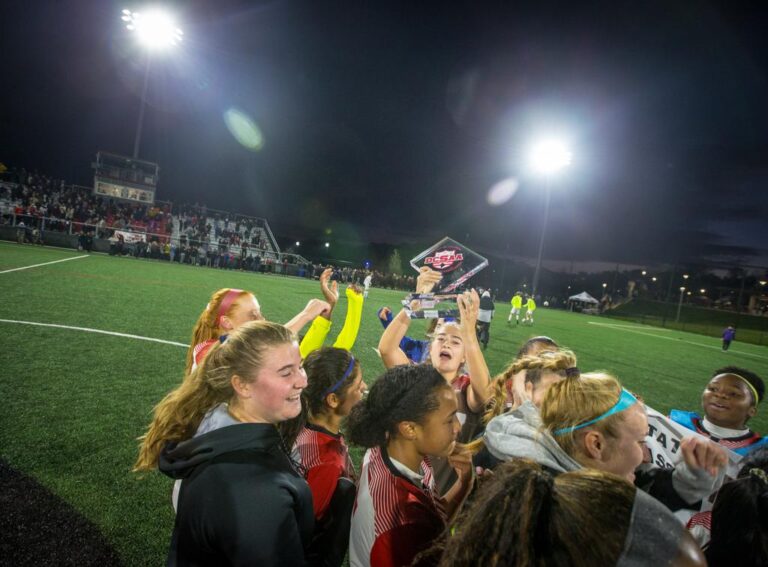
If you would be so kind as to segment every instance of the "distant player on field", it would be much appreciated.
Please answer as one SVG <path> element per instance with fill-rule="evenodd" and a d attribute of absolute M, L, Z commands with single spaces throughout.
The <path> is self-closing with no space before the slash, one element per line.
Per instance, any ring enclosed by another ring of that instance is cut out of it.
<path fill-rule="evenodd" d="M 729 349 L 731 342 L 735 339 L 736 331 L 734 327 L 729 325 L 723 332 L 722 337 L 722 350 L 725 351 Z"/>
<path fill-rule="evenodd" d="M 525 304 L 526 312 L 524 317 L 523 324 L 527 323 L 532 326 L 534 322 L 533 314 L 536 309 L 536 304 L 534 300 L 533 296 L 529 296 Z"/>
<path fill-rule="evenodd" d="M 511 323 L 512 316 L 514 316 L 516 320 L 516 324 L 519 324 L 519 317 L 522 306 L 522 294 L 518 290 L 515 294 L 511 300 L 511 305 L 512 307 L 508 319 L 508 323 Z"/>
<path fill-rule="evenodd" d="M 363 283 L 364 287 L 364 298 L 368 297 L 369 288 L 371 287 L 372 283 L 372 275 L 369 271 L 366 276 Z"/>

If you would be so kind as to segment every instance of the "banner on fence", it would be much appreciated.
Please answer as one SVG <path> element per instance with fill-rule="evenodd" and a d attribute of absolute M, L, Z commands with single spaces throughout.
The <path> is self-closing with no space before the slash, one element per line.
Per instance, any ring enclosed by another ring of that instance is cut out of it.
<path fill-rule="evenodd" d="M 133 244 L 139 242 L 146 242 L 146 233 L 139 233 L 117 230 L 115 232 L 115 237 L 122 236 L 125 243 L 128 244 Z"/>

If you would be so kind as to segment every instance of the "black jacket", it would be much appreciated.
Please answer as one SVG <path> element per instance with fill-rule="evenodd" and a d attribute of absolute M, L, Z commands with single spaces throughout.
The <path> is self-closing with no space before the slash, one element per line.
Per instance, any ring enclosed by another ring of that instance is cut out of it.
<path fill-rule="evenodd" d="M 493 311 L 495 308 L 492 298 L 490 297 L 483 296 L 480 299 L 479 309 Z"/>
<path fill-rule="evenodd" d="M 162 472 L 175 479 L 182 479 L 178 508 L 168 559 L 168 566 L 258 565 L 291 566 L 305 564 L 305 551 L 311 540 L 314 522 L 311 491 L 303 478 L 298 475 L 282 449 L 278 430 L 271 424 L 239 424 L 218 429 L 179 444 L 168 446 L 161 454 L 159 467 Z"/>

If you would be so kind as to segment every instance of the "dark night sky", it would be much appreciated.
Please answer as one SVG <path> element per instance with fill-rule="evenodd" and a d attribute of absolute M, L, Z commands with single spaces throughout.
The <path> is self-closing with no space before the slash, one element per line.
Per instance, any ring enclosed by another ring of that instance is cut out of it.
<path fill-rule="evenodd" d="M 525 150 L 538 132 L 564 132 L 570 141 L 575 161 L 554 183 L 546 256 L 550 259 L 642 263 L 706 259 L 768 265 L 768 34 L 768 11 L 742 2 L 535 2 L 535 9 L 508 2 L 322 2 L 179 1 L 175 4 L 186 39 L 177 50 L 153 61 L 141 155 L 162 167 L 158 197 L 268 216 L 276 233 L 304 240 L 331 228 L 333 238 L 429 244 L 447 234 L 482 251 L 534 256 L 542 218 L 542 183 L 525 170 Z M 119 18 L 121 8 L 140 9 L 140 4 L 84 1 L 5 3 L 1 6 L 0 161 L 10 166 L 23 166 L 87 185 L 92 183 L 89 166 L 98 149 L 130 154 L 136 126 L 144 60 Z M 225 127 L 223 113 L 233 106 L 245 112 L 260 126 L 266 145 L 256 153 L 241 147 Z M 493 184 L 511 176 L 520 182 L 512 200 L 494 208 L 485 198 Z"/>

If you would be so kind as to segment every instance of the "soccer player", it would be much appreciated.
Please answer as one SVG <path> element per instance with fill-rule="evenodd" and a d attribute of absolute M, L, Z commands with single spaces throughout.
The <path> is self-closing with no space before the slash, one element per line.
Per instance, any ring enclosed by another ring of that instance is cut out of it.
<path fill-rule="evenodd" d="M 474 483 L 470 454 L 456 444 L 461 425 L 457 416 L 458 405 L 453 391 L 436 369 L 427 365 L 406 366 L 402 365 L 389 370 L 375 381 L 367 398 L 352 409 L 348 424 L 350 441 L 368 448 L 364 458 L 360 484 L 353 514 L 350 538 L 350 565 L 354 567 L 389 567 L 410 565 L 419 552 L 426 550 L 445 529 Z M 436 487 L 430 460 L 432 456 L 448 458 L 457 475 L 457 481 L 443 497 Z"/>
<path fill-rule="evenodd" d="M 321 557 L 325 567 L 341 566 L 348 547 L 351 515 L 355 497 L 357 476 L 341 431 L 341 423 L 367 391 L 359 362 L 348 350 L 326 347 L 309 353 L 303 364 L 309 383 L 302 393 L 302 419 L 296 424 L 299 428 L 298 436 L 281 428 L 285 442 L 293 445 L 293 456 L 305 469 L 305 477 L 312 492 L 316 524 L 310 554 L 313 558 Z"/>
<path fill-rule="evenodd" d="M 731 342 L 735 339 L 736 331 L 734 327 L 729 325 L 723 332 L 722 337 L 722 350 L 726 351 L 729 349 Z"/>
<path fill-rule="evenodd" d="M 512 307 L 508 319 L 508 323 L 511 323 L 512 316 L 514 316 L 517 324 L 519 324 L 519 317 L 522 306 L 522 294 L 518 290 L 515 294 L 511 300 L 511 305 Z"/>
<path fill-rule="evenodd" d="M 756 413 L 765 393 L 764 381 L 756 374 L 746 369 L 730 366 L 716 370 L 706 386 L 702 395 L 703 419 L 695 413 L 678 410 L 671 410 L 670 419 L 713 440 L 738 454 L 745 455 L 760 446 L 768 446 L 768 439 L 753 431 L 746 424 Z"/>
<path fill-rule="evenodd" d="M 530 295 L 525 303 L 526 311 L 523 321 L 524 325 L 526 323 L 532 326 L 534 322 L 533 317 L 533 313 L 536 309 L 536 304 L 532 295 Z"/>
<path fill-rule="evenodd" d="M 371 287 L 372 283 L 372 274 L 369 272 L 364 279 L 363 286 L 364 284 L 364 298 L 368 297 L 369 288 Z"/>

